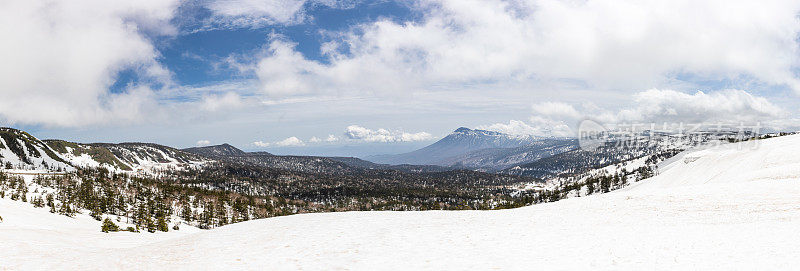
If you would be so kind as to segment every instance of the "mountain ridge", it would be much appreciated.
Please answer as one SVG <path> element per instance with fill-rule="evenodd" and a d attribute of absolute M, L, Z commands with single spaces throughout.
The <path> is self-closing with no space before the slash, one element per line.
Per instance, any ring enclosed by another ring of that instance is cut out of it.
<path fill-rule="evenodd" d="M 445 137 L 430 145 L 411 152 L 394 155 L 384 155 L 364 157 L 371 162 L 390 164 L 422 164 L 493 171 L 500 170 L 516 165 L 576 148 L 577 142 L 572 139 L 549 137 L 523 136 L 506 134 L 495 131 L 472 129 L 465 127 L 459 127 Z M 516 158 L 506 159 L 510 156 L 516 156 Z"/>
<path fill-rule="evenodd" d="M 227 143 L 216 145 L 199 147 L 185 148 L 181 150 L 192 153 L 200 155 L 211 156 L 240 156 L 249 154 Z"/>
<path fill-rule="evenodd" d="M 56 139 L 41 140 L 21 130 L 8 127 L 0 127 L 0 161 L 5 169 L 39 170 L 52 171 L 72 171 L 82 167 L 102 167 L 112 171 L 139 171 L 151 173 L 164 169 L 186 169 L 196 167 L 208 161 L 200 156 L 170 147 L 154 143 L 127 142 L 121 143 L 79 143 Z"/>
<path fill-rule="evenodd" d="M 423 165 L 395 165 L 379 164 L 353 157 L 328 157 L 318 156 L 276 155 L 266 152 L 246 152 L 226 143 L 218 145 L 179 149 L 155 143 L 137 142 L 107 143 L 80 143 L 57 139 L 41 140 L 21 130 L 7 127 L 0 127 L 0 168 L 12 169 L 48 171 L 73 171 L 79 168 L 92 167 L 102 167 L 115 172 L 132 172 L 153 174 L 166 169 L 184 170 L 199 167 L 210 162 L 223 162 L 309 173 L 338 174 L 358 173 L 364 170 L 396 170 L 406 172 L 439 172 L 453 170 L 453 168 Z"/>

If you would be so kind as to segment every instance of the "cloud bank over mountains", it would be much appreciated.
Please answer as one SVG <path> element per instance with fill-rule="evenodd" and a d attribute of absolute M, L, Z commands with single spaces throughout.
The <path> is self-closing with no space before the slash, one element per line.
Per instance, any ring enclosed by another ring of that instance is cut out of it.
<path fill-rule="evenodd" d="M 349 139 L 358 140 L 362 140 L 368 142 L 402 142 L 425 141 L 434 138 L 427 132 L 410 133 L 399 131 L 391 131 L 381 128 L 374 130 L 356 125 L 351 125 L 346 128 L 345 134 Z"/>
<path fill-rule="evenodd" d="M 507 124 L 502 123 L 480 126 L 479 128 L 517 135 L 556 136 L 575 136 L 578 123 L 583 120 L 592 120 L 605 125 L 662 123 L 677 124 L 736 124 L 757 125 L 780 128 L 785 125 L 784 120 L 791 112 L 774 104 L 765 98 L 753 95 L 745 91 L 729 89 L 708 94 L 699 90 L 693 94 L 669 90 L 651 89 L 635 93 L 627 103 L 634 106 L 616 111 L 601 108 L 591 103 L 586 102 L 576 107 L 570 104 L 558 102 L 543 102 L 532 105 L 532 114 L 528 122 L 512 120 Z"/>
<path fill-rule="evenodd" d="M 350 143 L 383 143 L 406 142 L 429 141 L 435 139 L 432 135 L 426 132 L 409 133 L 398 130 L 391 131 L 383 128 L 371 129 L 356 125 L 351 125 L 346 127 L 343 135 L 343 139 L 331 134 L 324 138 L 313 136 L 307 141 L 310 144 L 314 144 L 319 145 L 330 144 L 342 141 Z M 292 136 L 283 140 L 275 142 L 269 142 L 259 141 L 253 142 L 253 145 L 260 148 L 275 147 L 300 147 L 308 145 L 304 141 L 295 136 Z"/>

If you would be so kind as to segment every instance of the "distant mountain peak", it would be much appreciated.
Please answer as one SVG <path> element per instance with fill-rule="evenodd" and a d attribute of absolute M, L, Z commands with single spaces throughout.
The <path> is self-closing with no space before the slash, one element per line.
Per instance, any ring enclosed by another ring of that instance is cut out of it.
<path fill-rule="evenodd" d="M 441 165 L 445 161 L 450 161 L 450 158 L 463 155 L 470 152 L 482 149 L 495 148 L 512 148 L 524 146 L 531 144 L 536 138 L 510 135 L 494 131 L 472 129 L 465 127 L 460 127 L 450 134 L 438 141 L 424 148 L 408 153 L 403 154 L 371 157 L 374 162 L 393 164 L 416 164 Z"/>
<path fill-rule="evenodd" d="M 247 155 L 247 153 L 227 143 L 223 143 L 225 144 L 200 147 L 196 147 L 184 149 L 184 151 L 205 156 L 209 157 L 220 156 L 238 156 Z"/>
<path fill-rule="evenodd" d="M 504 136 L 513 137 L 513 136 L 498 132 L 494 131 L 476 129 L 472 129 L 464 127 L 461 127 L 457 129 L 450 135 L 460 135 L 481 136 Z"/>

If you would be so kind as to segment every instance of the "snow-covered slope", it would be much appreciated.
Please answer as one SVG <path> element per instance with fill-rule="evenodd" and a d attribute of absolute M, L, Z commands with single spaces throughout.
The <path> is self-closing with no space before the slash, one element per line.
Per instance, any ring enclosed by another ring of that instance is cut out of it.
<path fill-rule="evenodd" d="M 210 160 L 194 154 L 185 152 L 177 149 L 161 145 L 149 143 L 122 143 L 116 144 L 100 143 L 90 144 L 95 148 L 105 148 L 117 159 L 136 171 L 153 172 L 160 170 L 179 170 L 199 167 Z"/>
<path fill-rule="evenodd" d="M 683 186 L 717 185 L 728 183 L 742 183 L 753 182 L 752 185 L 758 185 L 758 181 L 791 180 L 800 180 L 800 135 L 793 135 L 763 140 L 748 141 L 735 144 L 726 144 L 707 149 L 696 151 L 687 151 L 674 158 L 666 165 L 661 167 L 662 174 L 652 178 L 646 183 L 627 188 L 631 190 L 653 190 Z"/>
<path fill-rule="evenodd" d="M 152 173 L 161 170 L 168 170 L 181 169 L 200 166 L 211 161 L 198 155 L 186 152 L 162 145 L 147 143 L 128 143 L 112 144 L 102 143 L 86 144 L 70 142 L 59 140 L 41 140 L 23 131 L 5 127 L 0 127 L 0 169 L 6 169 L 34 171 L 71 171 L 78 167 L 104 167 L 113 171 L 132 171 Z"/>
<path fill-rule="evenodd" d="M 0 270 L 71 270 L 86 269 L 95 270 L 109 267 L 106 261 L 97 258 L 107 256 L 106 251 L 122 251 L 135 247 L 168 240 L 200 231 L 199 229 L 184 225 L 180 231 L 171 231 L 167 233 L 142 234 L 138 233 L 120 232 L 113 234 L 103 234 L 99 230 L 102 223 L 93 219 L 89 215 L 79 214 L 74 218 L 49 213 L 46 208 L 35 208 L 27 203 L 6 199 L 0 199 L 0 215 L 3 219 L 0 223 Z M 91 261 L 98 261 L 96 266 L 91 265 Z M 127 269 L 135 269 L 134 266 L 127 266 Z"/>
<path fill-rule="evenodd" d="M 131 238 L 129 233 L 102 234 L 96 224 L 96 232 L 84 231 L 80 221 L 66 218 L 50 221 L 46 229 L 25 210 L 37 211 L 36 217 L 50 214 L 6 200 L 0 200 L 0 215 L 5 220 L 0 225 L 0 269 L 160 269 L 244 269 L 291 270 L 346 269 L 365 270 L 386 269 L 475 270 L 498 269 L 528 270 L 539 268 L 562 270 L 589 269 L 618 270 L 747 270 L 787 270 L 800 265 L 800 250 L 795 248 L 800 241 L 800 156 L 800 134 L 760 141 L 757 149 L 745 148 L 746 142 L 682 154 L 661 166 L 661 175 L 614 192 L 509 210 L 491 211 L 360 212 L 297 215 L 245 222 L 182 236 L 175 233 L 160 235 L 140 234 L 141 239 Z"/>
<path fill-rule="evenodd" d="M 527 163 L 558 154 L 577 149 L 579 147 L 576 139 L 548 138 L 544 138 L 531 142 L 524 146 L 512 148 L 489 148 L 472 151 L 465 154 L 447 158 L 438 162 L 439 165 L 443 165 L 455 167 L 460 167 L 493 172 L 498 171 L 521 164 Z"/>
<path fill-rule="evenodd" d="M 66 161 L 77 167 L 104 167 L 113 171 L 131 171 L 152 173 L 159 170 L 173 170 L 200 166 L 209 161 L 201 156 L 157 144 L 145 143 L 121 143 L 117 144 L 101 143 L 86 144 L 69 142 L 60 140 L 45 140 L 44 142 Z"/>
<path fill-rule="evenodd" d="M 26 132 L 10 128 L 0 127 L 0 168 L 7 169 L 49 171 L 65 171 L 74 169 L 70 163 L 57 154 L 46 144 Z"/>

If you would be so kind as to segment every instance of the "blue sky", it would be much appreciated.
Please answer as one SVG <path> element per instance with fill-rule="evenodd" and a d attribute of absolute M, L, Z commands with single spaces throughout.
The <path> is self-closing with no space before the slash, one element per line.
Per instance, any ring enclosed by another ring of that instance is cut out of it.
<path fill-rule="evenodd" d="M 303 21 L 290 24 L 278 24 L 254 26 L 212 26 L 212 30 L 201 30 L 209 27 L 204 21 L 213 16 L 207 9 L 186 7 L 183 16 L 174 18 L 172 22 L 178 27 L 181 34 L 167 37 L 156 35 L 147 36 L 153 41 L 160 54 L 158 61 L 175 74 L 173 78 L 178 84 L 193 86 L 210 85 L 240 77 L 236 71 L 225 67 L 217 67 L 216 64 L 231 55 L 245 55 L 257 53 L 269 41 L 271 36 L 278 35 L 296 43 L 295 49 L 308 59 L 325 63 L 328 59 L 321 54 L 320 46 L 327 40 L 323 32 L 345 30 L 355 25 L 382 19 L 392 20 L 401 23 L 418 19 L 409 5 L 391 1 L 376 1 L 368 3 L 361 3 L 350 8 L 340 8 L 307 2 L 304 6 L 307 17 Z M 137 82 L 136 73 L 129 69 L 118 74 L 115 83 L 111 87 L 111 91 L 123 91 L 126 85 Z"/>
<path fill-rule="evenodd" d="M 183 34 L 173 37 L 169 37 L 158 43 L 162 57 L 161 62 L 175 73 L 175 78 L 179 83 L 189 85 L 204 85 L 229 80 L 237 74 L 229 70 L 217 70 L 210 64 L 233 54 L 252 54 L 263 48 L 272 35 L 279 35 L 296 43 L 295 49 L 305 57 L 311 60 L 326 62 L 327 58 L 321 54 L 320 45 L 326 41 L 323 32 L 346 30 L 354 25 L 374 21 L 378 19 L 387 19 L 399 22 L 413 21 L 415 17 L 409 6 L 391 1 L 376 1 L 372 3 L 363 3 L 350 8 L 338 8 L 308 2 L 303 6 L 308 17 L 301 22 L 286 25 L 282 24 L 251 27 L 235 27 L 206 31 L 199 31 L 204 25 L 196 23 L 185 23 L 180 30 Z M 207 17 L 211 15 L 200 9 L 193 14 Z M 181 26 L 183 18 L 176 18 L 175 23 Z M 202 21 L 203 17 L 193 19 Z"/>
<path fill-rule="evenodd" d="M 7 60 L 0 64 L 0 124 L 25 129 L 40 137 L 87 142 L 149 141 L 178 147 L 230 143 L 246 150 L 264 150 L 282 154 L 363 155 L 409 151 L 431 143 L 460 126 L 488 129 L 515 134 L 570 136 L 581 119 L 589 118 L 608 124 L 627 122 L 756 122 L 778 130 L 797 130 L 797 96 L 800 92 L 798 44 L 800 4 L 788 0 L 757 4 L 746 1 L 697 2 L 691 1 L 583 1 L 529 0 L 479 1 L 464 0 L 372 1 L 293 0 L 113 1 L 71 1 L 49 5 L 42 1 L 13 0 L 0 5 L 0 51 Z"/>

